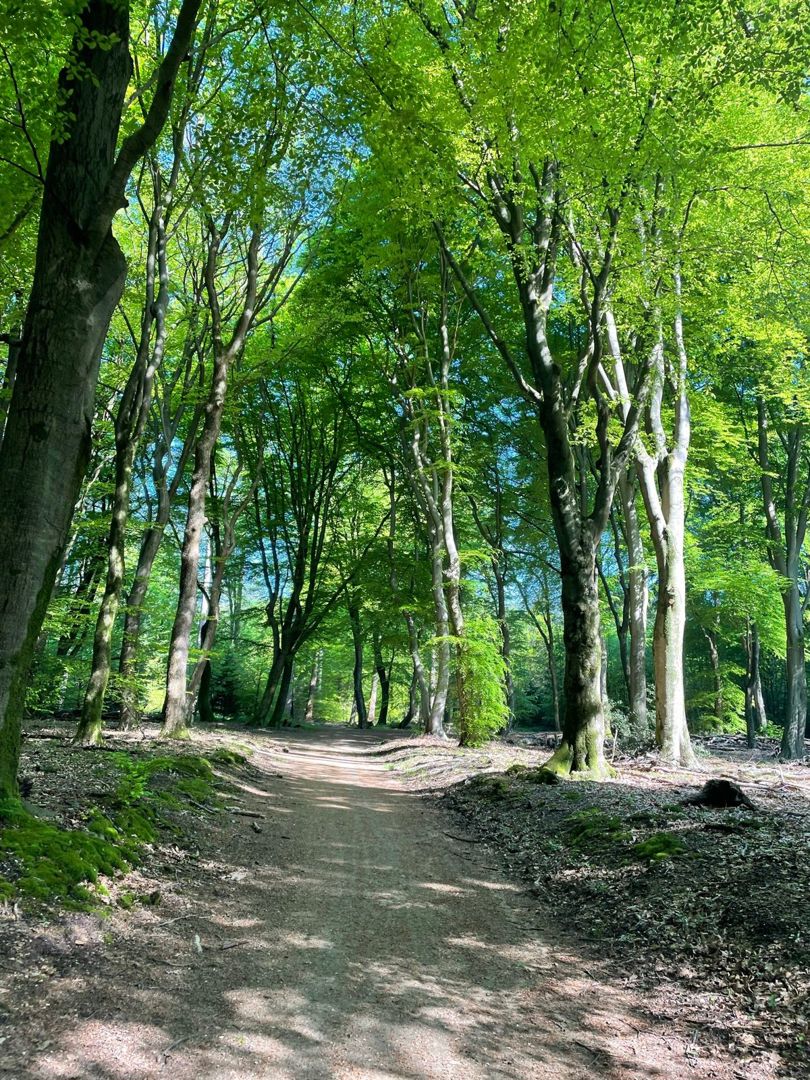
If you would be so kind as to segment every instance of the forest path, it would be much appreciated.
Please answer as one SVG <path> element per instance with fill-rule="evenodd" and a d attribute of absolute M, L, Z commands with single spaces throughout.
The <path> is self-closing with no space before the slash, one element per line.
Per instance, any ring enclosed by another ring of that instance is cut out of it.
<path fill-rule="evenodd" d="M 31 1055 L 29 1076 L 42 1080 L 130 1080 L 165 1076 L 178 1080 L 438 1080 L 691 1077 L 726 1076 L 726 1071 L 688 1057 L 683 1040 L 645 1019 L 642 1003 L 592 959 L 583 962 L 570 943 L 557 943 L 552 927 L 538 928 L 537 902 L 503 877 L 482 845 L 458 841 L 442 811 L 409 792 L 379 753 L 379 736 L 342 729 L 250 735 L 260 775 L 241 785 L 239 804 L 265 820 L 228 815 L 213 820 L 195 886 L 170 895 L 156 912 L 131 913 L 121 936 L 78 977 L 48 991 L 63 1023 L 57 1035 Z"/>

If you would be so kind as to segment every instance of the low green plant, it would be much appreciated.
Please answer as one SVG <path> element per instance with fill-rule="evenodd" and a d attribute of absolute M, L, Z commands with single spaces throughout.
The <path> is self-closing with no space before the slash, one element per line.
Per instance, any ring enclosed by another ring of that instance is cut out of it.
<path fill-rule="evenodd" d="M 58 899 L 67 907 L 86 907 L 93 897 L 86 885 L 97 882 L 100 875 L 111 877 L 116 873 L 128 871 L 137 859 L 137 846 L 126 837 L 109 835 L 110 827 L 105 824 L 103 833 L 96 829 L 66 829 L 32 815 L 17 802 L 0 803 L 0 850 L 11 873 L 2 880 L 2 893 L 7 897 L 19 894 L 40 901 Z"/>
<path fill-rule="evenodd" d="M 651 862 L 661 861 L 685 854 L 687 849 L 682 840 L 677 836 L 671 833 L 657 832 L 645 840 L 633 845 L 630 851 L 634 858 Z"/>
<path fill-rule="evenodd" d="M 580 850 L 594 850 L 605 846 L 623 842 L 629 839 L 630 835 L 621 819 L 607 814 L 596 806 L 574 812 L 565 824 L 569 845 Z"/>
<path fill-rule="evenodd" d="M 120 751 L 109 756 L 120 774 L 115 793 L 103 810 L 93 806 L 82 828 L 66 828 L 31 814 L 19 801 L 0 802 L 0 855 L 6 875 L 0 877 L 0 901 L 20 896 L 42 902 L 55 900 L 69 908 L 86 908 L 92 904 L 100 878 L 127 872 L 141 861 L 145 847 L 158 841 L 161 830 L 178 830 L 168 812 L 183 805 L 184 799 L 200 804 L 216 799 L 213 768 L 207 759 L 190 755 L 166 755 L 140 758 Z M 229 764 L 240 764 L 246 759 L 233 751 L 223 751 Z M 153 784 L 158 777 L 168 777 L 171 783 L 160 789 Z"/>

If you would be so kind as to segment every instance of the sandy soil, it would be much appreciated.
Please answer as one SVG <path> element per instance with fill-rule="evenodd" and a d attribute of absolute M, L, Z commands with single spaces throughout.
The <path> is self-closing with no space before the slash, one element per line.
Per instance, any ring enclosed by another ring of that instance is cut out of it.
<path fill-rule="evenodd" d="M 732 1062 L 695 1057 L 687 1035 L 647 1015 L 644 1001 L 619 977 L 537 915 L 537 901 L 487 862 L 487 850 L 463 837 L 441 810 L 410 791 L 375 750 L 380 736 L 339 729 L 278 735 L 250 733 L 258 774 L 239 793 L 240 807 L 262 818 L 227 815 L 206 819 L 199 864 L 166 890 L 160 908 L 115 914 L 106 922 L 77 919 L 56 933 L 33 929 L 47 961 L 32 975 L 27 995 L 6 985 L 5 1005 L 18 1002 L 0 1036 L 0 1075 L 41 1080 L 125 1080 L 157 1077 L 175 1080 L 388 1080 L 572 1078 L 739 1077 Z"/>

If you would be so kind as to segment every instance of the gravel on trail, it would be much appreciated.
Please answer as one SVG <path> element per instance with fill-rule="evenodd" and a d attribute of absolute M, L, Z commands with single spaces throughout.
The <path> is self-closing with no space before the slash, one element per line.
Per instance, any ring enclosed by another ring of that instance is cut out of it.
<path fill-rule="evenodd" d="M 58 939 L 41 938 L 48 976 L 32 980 L 30 1022 L 9 1016 L 0 1031 L 0 1075 L 36 1080 L 351 1080 L 529 1080 L 734 1077 L 733 1063 L 694 1058 L 688 1034 L 649 1014 L 646 1003 L 596 955 L 589 955 L 547 915 L 537 915 L 538 901 L 494 866 L 494 853 L 459 832 L 458 822 L 410 790 L 380 753 L 380 733 L 327 728 L 277 733 L 252 732 L 242 739 L 252 746 L 255 772 L 237 782 L 238 812 L 205 816 L 199 859 L 178 885 L 165 884 L 160 907 L 113 913 L 107 920 L 79 919 Z"/>

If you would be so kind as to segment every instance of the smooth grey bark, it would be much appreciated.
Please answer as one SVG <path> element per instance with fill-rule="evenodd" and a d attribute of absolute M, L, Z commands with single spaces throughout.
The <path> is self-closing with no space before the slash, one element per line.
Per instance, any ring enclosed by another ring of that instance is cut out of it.
<path fill-rule="evenodd" d="M 768 725 L 761 679 L 760 662 L 761 648 L 757 624 L 749 619 L 746 625 L 746 632 L 743 639 L 743 645 L 746 657 L 745 698 L 745 716 L 748 747 L 753 748 L 756 743 L 756 734 Z"/>
<path fill-rule="evenodd" d="M 627 668 L 629 715 L 632 728 L 638 735 L 646 734 L 648 725 L 646 658 L 648 601 L 648 579 L 645 554 L 636 505 L 637 486 L 634 473 L 624 472 L 619 482 L 619 490 L 622 512 L 622 528 L 628 562 L 625 573 L 627 582 L 626 599 L 629 645 L 626 658 Z"/>
<path fill-rule="evenodd" d="M 355 595 L 351 595 L 347 605 L 351 629 L 354 654 L 353 675 L 353 690 L 355 709 L 358 725 L 361 729 L 368 727 L 368 713 L 365 700 L 363 686 L 363 635 L 360 617 L 359 598 Z"/>
<path fill-rule="evenodd" d="M 85 692 L 81 717 L 74 741 L 89 747 L 101 741 L 103 707 L 111 670 L 112 639 L 125 572 L 125 547 L 134 461 L 151 407 L 155 375 L 162 362 L 166 338 L 166 312 L 168 301 L 168 273 L 166 253 L 165 204 L 158 174 L 155 170 L 153 174 L 155 200 L 150 222 L 146 267 L 146 292 L 136 359 L 124 390 L 114 421 L 115 447 L 115 475 L 113 501 L 108 540 L 108 564 L 105 586 L 95 626 L 90 674 Z M 170 183 L 168 189 L 169 196 L 174 185 Z"/>
<path fill-rule="evenodd" d="M 226 344 L 224 337 L 223 319 L 219 296 L 218 265 L 229 222 L 228 218 L 220 229 L 209 219 L 209 242 L 205 273 L 205 284 L 211 321 L 213 352 L 213 370 L 202 427 L 194 450 L 194 464 L 189 493 L 187 514 L 181 553 L 181 564 L 177 607 L 170 640 L 163 714 L 162 735 L 166 737 L 182 737 L 187 730 L 189 711 L 187 673 L 191 634 L 196 610 L 200 545 L 206 512 L 206 495 L 213 452 L 219 437 L 231 367 L 242 351 L 268 283 L 260 288 L 259 273 L 261 230 L 257 225 L 252 229 L 246 255 L 246 282 L 242 306 L 233 331 Z"/>
<path fill-rule="evenodd" d="M 803 462 L 805 432 L 802 423 L 788 424 L 781 434 L 786 456 L 782 495 L 783 511 L 780 521 L 770 450 L 770 416 L 765 400 L 760 395 L 757 400 L 757 452 L 761 475 L 761 486 L 768 544 L 769 561 L 783 581 L 782 597 L 786 634 L 786 714 L 781 747 L 781 757 L 786 760 L 802 760 L 805 755 L 805 736 L 807 720 L 807 687 L 804 618 L 804 604 L 799 585 L 802 567 L 802 551 L 806 535 L 810 502 L 810 476 L 805 476 L 803 488 L 798 475 Z"/>
<path fill-rule="evenodd" d="M 681 286 L 680 274 L 677 270 L 674 275 L 676 311 L 673 323 L 675 358 L 671 365 L 666 364 L 662 326 L 656 326 L 656 341 L 648 355 L 653 378 L 646 422 L 655 448 L 650 452 L 640 438 L 635 443 L 636 472 L 650 528 L 657 569 L 656 611 L 653 632 L 653 660 L 656 702 L 656 743 L 663 759 L 674 764 L 692 765 L 694 757 L 686 716 L 684 677 L 684 637 L 686 621 L 686 581 L 684 559 L 685 515 L 685 473 L 691 437 L 691 421 L 687 389 L 688 357 L 685 344 L 680 306 Z M 621 385 L 626 385 L 618 332 L 611 310 L 606 310 L 605 317 L 607 335 Z M 673 426 L 671 436 L 667 435 L 662 417 L 664 394 L 668 387 L 673 398 Z"/>
<path fill-rule="evenodd" d="M 603 362 L 602 329 L 607 285 L 611 271 L 619 218 L 618 210 L 607 207 L 599 257 L 590 256 L 577 244 L 574 261 L 581 272 L 581 299 L 587 320 L 587 337 L 571 380 L 564 380 L 549 339 L 548 326 L 564 224 L 560 204 L 559 167 L 550 160 L 531 167 L 531 183 L 519 191 L 498 173 L 488 172 L 486 186 L 474 188 L 503 236 L 523 320 L 528 376 L 506 339 L 499 334 L 479 295 L 448 248 L 441 226 L 434 222 L 444 253 L 488 336 L 538 420 L 544 441 L 550 509 L 560 560 L 565 658 L 563 739 L 546 767 L 562 775 L 578 771 L 600 776 L 610 771 L 604 757 L 605 720 L 600 691 L 600 618 L 596 554 L 607 521 L 620 474 L 629 460 L 636 438 L 640 414 L 649 385 L 649 364 L 642 364 L 633 394 L 628 396 L 618 441 L 612 440 L 610 428 L 616 414 L 617 389 L 610 384 Z M 596 440 L 599 450 L 595 490 L 589 501 L 586 473 L 575 436 L 581 398 L 589 394 L 596 408 Z M 600 389 L 600 378 L 608 384 L 607 394 Z"/>
<path fill-rule="evenodd" d="M 67 540 L 71 519 L 89 458 L 95 394 L 100 358 L 110 319 L 123 290 L 127 264 L 112 232 L 113 217 L 125 202 L 125 187 L 136 163 L 154 146 L 167 118 L 177 72 L 191 45 L 200 0 L 183 0 L 172 41 L 157 73 L 153 95 L 142 125 L 125 138 L 117 154 L 118 133 L 132 66 L 129 51 L 129 3 L 91 0 L 80 10 L 70 61 L 60 77 L 60 91 L 68 117 L 67 136 L 52 142 L 44 182 L 33 282 L 24 323 L 15 383 L 0 451 L 0 796 L 15 794 L 20 731 L 29 666 Z M 110 42 L 106 48 L 92 47 L 98 35 Z"/>

